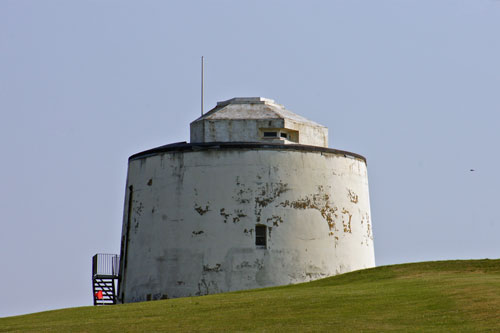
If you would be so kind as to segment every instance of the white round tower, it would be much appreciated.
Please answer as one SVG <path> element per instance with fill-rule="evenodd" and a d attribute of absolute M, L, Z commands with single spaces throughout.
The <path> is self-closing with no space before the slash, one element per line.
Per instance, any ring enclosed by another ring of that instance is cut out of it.
<path fill-rule="evenodd" d="M 328 148 L 328 129 L 295 114 L 271 100 L 262 98 L 235 98 L 223 102 L 191 124 L 191 143 L 175 143 L 136 154 L 129 159 L 122 237 L 119 291 L 120 302 L 130 302 L 209 294 L 303 282 L 375 266 L 366 161 L 361 155 Z"/>

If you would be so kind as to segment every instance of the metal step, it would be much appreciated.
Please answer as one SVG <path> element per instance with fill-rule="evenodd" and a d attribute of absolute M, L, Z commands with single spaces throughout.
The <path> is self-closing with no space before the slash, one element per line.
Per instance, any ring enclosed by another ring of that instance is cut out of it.
<path fill-rule="evenodd" d="M 93 285 L 94 305 L 109 305 L 116 304 L 115 279 L 94 277 L 93 280 Z M 99 300 L 99 292 L 101 297 Z"/>

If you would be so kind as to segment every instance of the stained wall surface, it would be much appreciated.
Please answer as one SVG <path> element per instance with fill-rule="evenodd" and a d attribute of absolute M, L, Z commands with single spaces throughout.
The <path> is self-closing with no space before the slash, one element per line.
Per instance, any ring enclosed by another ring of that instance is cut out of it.
<path fill-rule="evenodd" d="M 129 165 L 122 238 L 121 280 L 118 295 L 122 302 L 129 302 L 207 294 L 303 282 L 375 266 L 366 163 L 362 158 L 335 152 L 331 149 L 317 150 L 271 147 L 247 149 L 222 146 L 153 153 L 130 159 Z M 267 241 L 265 248 L 256 246 L 255 235 L 256 225 L 266 225 Z"/>

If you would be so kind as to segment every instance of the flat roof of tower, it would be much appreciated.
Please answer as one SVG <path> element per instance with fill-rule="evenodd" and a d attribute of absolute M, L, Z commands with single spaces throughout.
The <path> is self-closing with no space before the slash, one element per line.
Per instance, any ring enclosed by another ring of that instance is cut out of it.
<path fill-rule="evenodd" d="M 280 105 L 274 101 L 274 100 L 262 97 L 236 97 L 225 101 L 221 101 L 217 102 L 217 107 L 222 106 L 224 106 L 230 104 L 266 104 L 264 103 Z M 282 105 L 279 106 L 283 107 Z"/>

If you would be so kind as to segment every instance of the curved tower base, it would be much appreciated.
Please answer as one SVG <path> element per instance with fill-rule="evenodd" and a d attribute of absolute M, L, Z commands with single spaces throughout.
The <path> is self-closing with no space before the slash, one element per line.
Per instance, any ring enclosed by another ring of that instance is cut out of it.
<path fill-rule="evenodd" d="M 132 156 L 129 161 L 126 201 L 122 237 L 121 274 L 119 297 L 122 302 L 130 302 L 209 294 L 303 282 L 375 266 L 366 163 L 363 157 L 350 153 L 321 147 L 287 144 L 236 143 L 183 144 L 164 146 Z"/>

